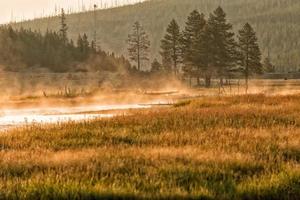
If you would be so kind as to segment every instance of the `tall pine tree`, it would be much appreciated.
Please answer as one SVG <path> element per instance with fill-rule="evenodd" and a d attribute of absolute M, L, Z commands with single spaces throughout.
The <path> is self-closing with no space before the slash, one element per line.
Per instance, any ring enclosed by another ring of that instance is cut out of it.
<path fill-rule="evenodd" d="M 129 56 L 131 60 L 137 63 L 137 67 L 140 72 L 141 69 L 141 65 L 143 61 L 145 61 L 149 60 L 148 54 L 150 46 L 150 42 L 148 36 L 143 28 L 140 24 L 139 22 L 135 22 L 133 26 L 133 28 L 132 33 L 128 35 L 128 50 Z"/>
<path fill-rule="evenodd" d="M 193 10 L 188 17 L 185 28 L 182 34 L 181 44 L 182 48 L 182 57 L 184 65 L 183 70 L 186 76 L 189 76 L 190 80 L 190 85 L 192 77 L 197 77 L 198 83 L 199 85 L 200 81 L 200 71 L 201 65 L 198 61 L 198 59 L 195 59 L 196 57 L 197 52 L 195 50 L 193 45 L 195 44 L 201 33 L 206 24 L 206 20 L 205 19 L 204 14 L 200 14 L 197 10 Z"/>
<path fill-rule="evenodd" d="M 240 60 L 240 64 L 243 70 L 244 75 L 245 77 L 246 87 L 245 89 L 247 94 L 249 85 L 248 83 L 249 77 L 252 74 L 257 74 L 262 73 L 263 69 L 261 62 L 261 52 L 258 44 L 258 40 L 255 32 L 249 23 L 246 23 L 243 28 L 239 31 L 239 37 L 238 35 L 239 40 Z"/>
<path fill-rule="evenodd" d="M 60 24 L 61 26 L 59 31 L 61 39 L 63 40 L 64 44 L 66 44 L 68 40 L 67 32 L 68 28 L 68 27 L 66 23 L 66 18 L 64 9 L 61 9 Z"/>
<path fill-rule="evenodd" d="M 163 65 L 168 69 L 172 68 L 175 75 L 177 75 L 179 72 L 178 66 L 181 60 L 181 37 L 180 28 L 177 22 L 173 19 L 168 26 L 166 32 L 167 32 L 161 42 L 161 51 L 160 53 L 162 57 Z"/>
<path fill-rule="evenodd" d="M 199 66 L 199 70 L 198 71 L 202 73 L 205 81 L 205 86 L 210 88 L 211 84 L 211 80 L 212 76 L 214 73 L 214 63 L 215 61 L 213 45 L 214 40 L 213 35 L 211 32 L 212 31 L 208 25 L 206 24 L 203 30 L 198 36 L 195 41 L 193 45 L 193 59 L 195 63 Z"/>
<path fill-rule="evenodd" d="M 236 54 L 237 50 L 237 44 L 234 38 L 234 34 L 232 31 L 232 24 L 228 23 L 226 18 L 226 14 L 222 8 L 218 7 L 210 16 L 208 22 L 208 27 L 209 31 L 212 35 L 214 41 L 210 44 L 213 48 L 214 60 L 213 66 L 214 65 L 217 74 L 220 78 L 220 85 L 222 86 L 223 82 L 223 78 L 227 75 L 229 70 L 236 64 L 237 60 Z"/>

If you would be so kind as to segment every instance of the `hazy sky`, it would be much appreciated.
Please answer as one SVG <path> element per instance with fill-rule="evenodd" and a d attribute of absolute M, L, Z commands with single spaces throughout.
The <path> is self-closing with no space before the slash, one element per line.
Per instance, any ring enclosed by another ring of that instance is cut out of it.
<path fill-rule="evenodd" d="M 11 19 L 18 21 L 22 19 L 29 19 L 35 17 L 39 17 L 43 15 L 43 14 L 47 15 L 55 13 L 55 7 L 57 10 L 62 7 L 66 9 L 72 8 L 72 10 L 78 10 L 83 8 L 87 9 L 92 8 L 95 3 L 100 7 L 102 4 L 102 7 L 111 7 L 116 5 L 132 3 L 138 2 L 141 0 L 0 0 L 0 23 L 5 23 L 11 21 Z"/>

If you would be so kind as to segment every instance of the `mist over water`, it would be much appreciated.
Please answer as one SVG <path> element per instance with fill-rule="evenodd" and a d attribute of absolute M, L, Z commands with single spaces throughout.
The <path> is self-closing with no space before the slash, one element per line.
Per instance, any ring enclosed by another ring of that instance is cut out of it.
<path fill-rule="evenodd" d="M 71 121 L 74 122 L 87 121 L 96 119 L 113 117 L 113 116 L 126 114 L 128 110 L 135 109 L 143 109 L 150 108 L 155 105 L 171 104 L 182 100 L 196 97 L 215 96 L 223 95 L 227 96 L 244 94 L 244 84 L 242 81 L 239 87 L 235 84 L 220 91 L 217 87 L 206 89 L 188 89 L 180 86 L 171 88 L 166 88 L 149 91 L 141 94 L 132 91 L 117 93 L 109 92 L 98 94 L 89 98 L 69 99 L 55 99 L 39 98 L 31 100 L 26 99 L 22 101 L 24 104 L 19 105 L 15 102 L 10 106 L 4 102 L 0 113 L 0 130 L 18 126 L 36 124 L 49 124 L 62 123 Z M 252 80 L 250 85 L 249 94 L 278 95 L 298 94 L 300 90 L 300 82 L 297 80 Z"/>

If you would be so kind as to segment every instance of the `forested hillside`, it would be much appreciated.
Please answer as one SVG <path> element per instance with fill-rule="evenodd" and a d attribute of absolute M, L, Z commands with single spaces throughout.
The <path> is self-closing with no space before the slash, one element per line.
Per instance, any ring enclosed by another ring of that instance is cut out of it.
<path fill-rule="evenodd" d="M 131 29 L 133 23 L 138 20 L 149 34 L 151 42 L 151 59 L 160 58 L 159 54 L 160 42 L 168 24 L 173 17 L 178 21 L 182 28 L 188 15 L 192 10 L 197 9 L 207 15 L 220 5 L 223 7 L 228 16 L 229 21 L 233 24 L 235 29 L 240 29 L 245 22 L 251 23 L 257 32 L 264 58 L 270 53 L 272 62 L 277 66 L 277 70 L 297 70 L 300 66 L 300 42 L 297 41 L 300 37 L 300 0 L 197 0 L 152 0 L 146 2 L 130 6 L 97 11 L 96 17 L 97 21 L 98 42 L 102 49 L 120 54 L 126 53 L 127 47 L 126 40 Z M 69 36 L 76 41 L 78 34 L 87 33 L 91 39 L 94 31 L 94 13 L 91 12 L 67 15 L 67 23 L 69 27 Z M 21 27 L 44 31 L 48 29 L 54 30 L 58 30 L 60 25 L 58 17 L 40 19 L 14 24 L 14 27 Z"/>
<path fill-rule="evenodd" d="M 19 72 L 24 71 L 28 72 L 33 71 L 64 72 L 88 72 L 86 71 L 95 72 L 99 71 L 120 72 L 127 72 L 130 68 L 130 63 L 122 56 L 116 56 L 113 54 L 109 54 L 103 51 L 96 50 L 92 42 L 90 43 L 87 34 L 79 35 L 77 41 L 69 40 L 66 33 L 67 26 L 62 35 L 62 29 L 58 32 L 52 31 L 46 31 L 45 35 L 37 31 L 27 30 L 22 28 L 18 30 L 14 30 L 10 26 L 6 27 L 4 26 L 0 28 L 0 65 L 2 70 Z"/>

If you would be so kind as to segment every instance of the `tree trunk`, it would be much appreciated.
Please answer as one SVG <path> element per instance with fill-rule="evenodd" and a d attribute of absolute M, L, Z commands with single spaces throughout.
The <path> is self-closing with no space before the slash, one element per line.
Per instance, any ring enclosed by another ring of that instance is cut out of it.
<path fill-rule="evenodd" d="M 137 58 L 138 62 L 137 61 L 138 67 L 138 71 L 140 71 L 140 52 L 138 47 L 138 54 Z"/>
<path fill-rule="evenodd" d="M 197 80 L 197 85 L 200 86 L 200 77 L 198 75 Z"/>
<path fill-rule="evenodd" d="M 211 84 L 211 77 L 210 76 L 206 76 L 205 79 L 205 84 L 206 88 L 210 88 Z"/>
<path fill-rule="evenodd" d="M 224 82 L 223 77 L 220 77 L 220 86 L 221 88 L 224 84 Z"/>
<path fill-rule="evenodd" d="M 248 73 L 246 73 L 245 78 L 245 94 L 248 94 L 248 86 L 249 88 L 248 84 L 248 80 L 249 78 Z"/>
<path fill-rule="evenodd" d="M 174 72 L 175 78 L 178 74 L 177 69 L 177 63 L 175 59 L 174 62 Z"/>
<path fill-rule="evenodd" d="M 240 78 L 238 78 L 238 96 L 240 93 Z"/>
<path fill-rule="evenodd" d="M 248 89 L 249 85 L 248 87 L 249 72 L 249 56 L 247 52 L 246 62 L 245 77 L 245 92 L 247 96 L 248 92 Z"/>
<path fill-rule="evenodd" d="M 140 31 L 138 27 L 137 30 L 137 36 L 138 34 L 137 43 L 137 53 L 138 67 L 138 71 L 142 70 L 140 69 L 141 67 L 141 60 L 140 55 L 141 57 L 140 53 L 141 55 L 141 51 L 140 47 L 141 49 L 140 36 Z"/>

